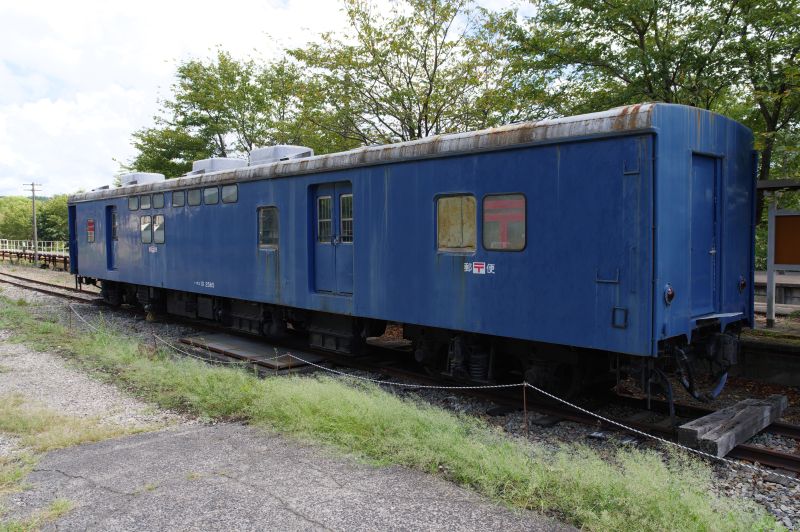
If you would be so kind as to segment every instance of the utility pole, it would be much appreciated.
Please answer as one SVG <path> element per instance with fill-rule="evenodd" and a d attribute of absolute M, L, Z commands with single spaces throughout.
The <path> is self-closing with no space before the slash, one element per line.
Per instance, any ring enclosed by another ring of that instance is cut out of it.
<path fill-rule="evenodd" d="M 34 265 L 38 267 L 38 231 L 37 227 L 36 206 L 36 186 L 40 187 L 43 185 L 33 182 L 29 184 L 25 184 L 23 185 L 30 188 L 32 199 L 33 227 L 33 235 L 34 257 Z"/>

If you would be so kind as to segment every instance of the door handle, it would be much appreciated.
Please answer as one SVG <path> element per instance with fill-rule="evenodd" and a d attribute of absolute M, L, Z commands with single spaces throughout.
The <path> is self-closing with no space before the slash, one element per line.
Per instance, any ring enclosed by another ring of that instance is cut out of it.
<path fill-rule="evenodd" d="M 717 253 L 717 250 L 715 248 L 711 248 L 713 249 L 709 250 L 709 254 L 713 255 Z"/>
<path fill-rule="evenodd" d="M 340 242 L 340 238 L 338 236 L 334 236 L 332 239 L 332 244 L 339 244 Z"/>

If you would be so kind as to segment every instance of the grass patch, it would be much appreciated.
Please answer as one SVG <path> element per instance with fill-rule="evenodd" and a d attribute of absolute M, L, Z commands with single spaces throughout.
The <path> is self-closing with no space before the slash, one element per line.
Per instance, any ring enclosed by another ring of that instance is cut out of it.
<path fill-rule="evenodd" d="M 59 414 L 43 407 L 26 403 L 22 397 L 15 395 L 0 396 L 0 432 L 18 437 L 23 447 L 39 453 L 88 442 L 94 442 L 132 432 L 129 428 L 99 425 L 96 420 L 71 417 Z M 7 457 L 0 456 L 0 497 L 24 489 L 23 481 L 38 462 L 38 455 L 27 452 L 15 456 Z M 37 530 L 46 524 L 58 518 L 72 508 L 72 503 L 63 499 L 56 499 L 49 507 L 21 520 L 11 520 L 0 523 L 0 531 L 22 531 Z M 0 506 L 0 518 L 6 511 Z"/>
<path fill-rule="evenodd" d="M 22 481 L 33 468 L 37 462 L 36 458 L 32 455 L 26 453 L 11 457 L 0 456 L 0 496 L 21 490 Z"/>
<path fill-rule="evenodd" d="M 89 419 L 66 416 L 40 406 L 28 404 L 18 395 L 0 396 L 0 431 L 19 437 L 24 446 L 37 452 L 44 452 L 80 444 L 100 441 L 134 432 L 132 429 L 113 425 L 100 425 L 96 419 Z"/>
<path fill-rule="evenodd" d="M 11 520 L 6 522 L 0 523 L 0 532 L 30 532 L 38 530 L 44 525 L 57 519 L 63 516 L 74 508 L 74 502 L 64 499 L 56 499 L 45 509 L 34 513 L 31 517 L 20 520 Z"/>
<path fill-rule="evenodd" d="M 212 367 L 191 359 L 174 359 L 161 351 L 143 357 L 136 343 L 101 327 L 97 333 L 68 334 L 64 327 L 35 319 L 0 297 L 0 326 L 14 331 L 14 339 L 40 347 L 62 346 L 77 360 L 161 406 L 181 409 L 207 418 L 242 420 L 312 441 L 325 443 L 378 464 L 399 464 L 440 475 L 514 507 L 550 512 L 580 527 L 597 530 L 760 530 L 780 528 L 772 518 L 751 502 L 712 495 L 712 472 L 705 463 L 679 453 L 666 456 L 652 451 L 620 450 L 607 460 L 588 448 L 574 444 L 553 452 L 510 437 L 474 418 L 459 416 L 422 403 L 399 398 L 371 385 L 344 382 L 326 377 L 272 377 L 262 380 L 241 369 Z"/>

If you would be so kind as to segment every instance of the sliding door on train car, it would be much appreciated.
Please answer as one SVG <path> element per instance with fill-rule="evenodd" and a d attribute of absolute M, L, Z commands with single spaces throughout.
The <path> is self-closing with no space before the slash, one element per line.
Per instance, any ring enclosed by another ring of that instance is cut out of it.
<path fill-rule="evenodd" d="M 347 295 L 353 293 L 353 276 L 354 214 L 352 186 L 350 182 L 340 182 L 315 186 L 313 207 L 314 227 L 314 278 L 316 291 Z"/>
<path fill-rule="evenodd" d="M 716 286 L 718 277 L 717 214 L 718 174 L 719 162 L 718 158 L 693 153 L 692 160 L 691 191 L 691 227 L 690 231 L 691 245 L 690 254 L 691 266 L 691 311 L 693 317 L 714 313 L 718 311 L 718 296 Z"/>
<path fill-rule="evenodd" d="M 68 208 L 68 219 L 69 241 L 69 251 L 70 273 L 74 274 L 78 274 L 78 242 L 77 219 L 77 207 L 71 204 Z"/>
<path fill-rule="evenodd" d="M 108 270 L 115 270 L 117 266 L 116 267 L 117 244 L 118 240 L 117 231 L 117 206 L 106 206 L 105 214 L 106 214 L 105 226 L 106 230 L 105 236 L 107 267 Z"/>

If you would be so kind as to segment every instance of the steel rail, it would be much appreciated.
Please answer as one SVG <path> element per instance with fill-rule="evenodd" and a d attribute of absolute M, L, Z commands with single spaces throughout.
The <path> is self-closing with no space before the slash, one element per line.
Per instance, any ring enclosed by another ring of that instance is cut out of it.
<path fill-rule="evenodd" d="M 53 296 L 60 297 L 86 303 L 91 303 L 96 301 L 97 297 L 89 297 L 79 296 L 73 293 L 58 292 L 52 289 L 43 288 L 29 284 L 25 284 L 17 281 L 13 281 L 0 277 L 0 282 L 15 286 L 21 288 L 26 289 Z M 80 292 L 74 289 L 59 286 L 46 283 L 39 282 L 40 284 L 44 284 L 56 289 L 71 292 L 84 293 L 88 295 L 86 292 Z M 4 276 L 8 274 L 0 273 L 0 276 Z M 96 296 L 100 294 L 95 294 Z"/>
<path fill-rule="evenodd" d="M 4 272 L 0 272 L 0 276 L 1 275 L 13 278 L 19 280 L 40 285 L 56 288 L 72 292 L 85 293 L 93 293 L 95 292 L 81 290 L 71 287 L 56 284 L 20 276 L 9 274 Z"/>

